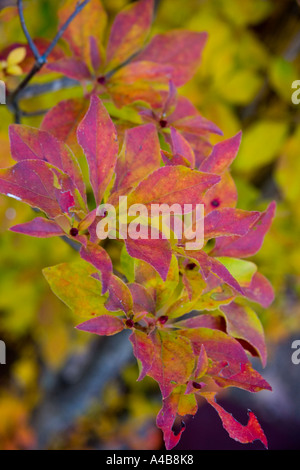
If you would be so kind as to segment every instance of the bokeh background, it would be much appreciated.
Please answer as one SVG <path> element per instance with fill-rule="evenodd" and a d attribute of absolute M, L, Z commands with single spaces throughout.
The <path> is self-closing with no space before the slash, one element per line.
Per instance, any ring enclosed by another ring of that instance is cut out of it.
<path fill-rule="evenodd" d="M 300 7 L 296 0 L 159 0 L 152 34 L 176 28 L 208 32 L 209 36 L 201 65 L 194 79 L 181 90 L 198 108 L 204 116 L 217 124 L 228 138 L 243 130 L 242 146 L 232 169 L 239 193 L 238 207 L 250 210 L 264 210 L 272 199 L 278 201 L 276 218 L 259 254 L 254 259 L 260 270 L 273 284 L 277 297 L 270 308 L 258 311 L 265 330 L 269 358 L 267 367 L 261 372 L 275 391 L 255 394 L 236 390 L 228 391 L 219 398 L 220 403 L 245 425 L 247 418 L 247 407 L 256 413 L 267 435 L 270 449 L 300 449 L 300 366 L 292 363 L 292 341 L 300 338 L 300 142 L 300 106 L 292 103 L 292 82 L 300 78 Z M 155 417 L 160 408 L 160 395 L 155 382 L 147 378 L 140 383 L 136 382 L 137 370 L 126 335 L 106 340 L 95 339 L 74 329 L 74 319 L 71 312 L 53 295 L 41 273 L 42 268 L 76 258 L 76 253 L 60 239 L 39 240 L 9 232 L 8 227 L 32 219 L 31 209 L 11 199 L 0 196 L 0 337 L 7 345 L 7 365 L 0 365 L 0 449 L 162 449 L 162 435 L 155 425 Z M 177 449 L 262 449 L 260 443 L 244 446 L 233 441 L 227 436 L 215 411 L 204 404 L 189 423 Z M 53 38 L 57 29 L 57 10 L 63 2 L 56 0 L 29 0 L 24 2 L 27 23 L 33 37 Z M 15 42 L 24 41 L 15 7 L 0 10 L 0 50 Z M 83 94 L 79 86 L 22 100 L 23 107 L 29 112 L 49 108 L 63 99 Z M 11 166 L 7 125 L 13 122 L 13 116 L 5 105 L 0 105 L 0 167 Z M 125 0 L 103 0 L 111 19 L 129 1 Z M 22 123 L 39 127 L 42 117 L 24 118 Z M 12 89 L 19 83 L 19 77 L 10 77 L 7 85 Z M 49 81 L 55 74 L 38 76 L 34 82 Z"/>

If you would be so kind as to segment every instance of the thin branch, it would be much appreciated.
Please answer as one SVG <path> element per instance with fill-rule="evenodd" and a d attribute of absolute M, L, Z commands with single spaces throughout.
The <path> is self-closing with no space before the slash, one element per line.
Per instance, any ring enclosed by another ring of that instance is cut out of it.
<path fill-rule="evenodd" d="M 39 449 L 47 448 L 55 436 L 59 433 L 66 431 L 78 418 L 84 414 L 95 399 L 99 399 L 105 386 L 109 381 L 114 379 L 119 376 L 121 370 L 133 360 L 132 348 L 128 339 L 129 331 L 123 331 L 120 335 L 97 339 L 95 343 L 91 344 L 89 357 L 85 366 L 79 368 L 79 376 L 75 377 L 70 383 L 66 383 L 67 370 L 54 377 L 54 382 L 51 387 L 44 395 L 42 403 L 38 405 L 34 412 L 32 424 L 38 438 L 37 447 Z"/>
<path fill-rule="evenodd" d="M 58 91 L 64 89 L 70 88 L 81 84 L 78 81 L 67 77 L 62 77 L 49 82 L 43 83 L 37 83 L 33 85 L 28 86 L 24 89 L 20 91 L 19 96 L 20 99 L 26 99 L 38 96 L 46 93 Z"/>
<path fill-rule="evenodd" d="M 38 61 L 40 60 L 40 55 L 38 50 L 35 44 L 30 35 L 26 26 L 23 10 L 23 2 L 22 0 L 18 0 L 18 9 L 21 25 L 26 38 L 29 46 L 37 62 Z"/>
<path fill-rule="evenodd" d="M 18 0 L 19 13 L 21 24 L 29 45 L 35 57 L 36 61 L 32 68 L 23 80 L 12 94 L 10 95 L 8 104 L 12 109 L 15 115 L 15 122 L 20 123 L 22 112 L 20 109 L 18 101 L 21 93 L 32 79 L 42 68 L 47 62 L 48 57 L 67 28 L 72 21 L 81 11 L 89 2 L 91 0 L 86 0 L 78 2 L 73 12 L 66 21 L 61 27 L 51 43 L 43 55 L 40 55 L 27 29 L 24 18 L 23 11 L 23 7 L 22 0 Z"/>
<path fill-rule="evenodd" d="M 73 20 L 79 13 L 87 4 L 91 0 L 83 0 L 85 1 L 78 2 L 76 7 L 74 11 L 62 26 L 51 43 L 46 51 L 43 55 L 42 57 L 45 61 L 46 62 L 49 55 L 52 51 L 63 34 L 69 25 Z"/>

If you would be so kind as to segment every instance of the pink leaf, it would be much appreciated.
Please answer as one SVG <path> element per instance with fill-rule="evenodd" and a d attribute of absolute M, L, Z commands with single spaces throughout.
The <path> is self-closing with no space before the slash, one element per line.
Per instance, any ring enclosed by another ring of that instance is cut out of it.
<path fill-rule="evenodd" d="M 194 376 L 196 379 L 204 374 L 208 368 L 209 364 L 206 352 L 204 345 L 202 345 L 201 348 L 199 356 L 197 362 L 196 368 L 194 374 Z"/>
<path fill-rule="evenodd" d="M 78 189 L 83 199 L 86 200 L 85 189 L 85 185 L 80 167 L 74 155 L 68 146 L 58 140 L 48 132 L 23 125 L 10 125 L 9 132 L 11 151 L 12 156 L 16 161 L 31 160 L 42 160 L 50 163 L 65 172 L 72 180 L 74 184 Z"/>
<path fill-rule="evenodd" d="M 273 302 L 274 298 L 274 291 L 272 286 L 268 280 L 260 273 L 256 272 L 252 278 L 250 285 L 243 287 L 244 292 L 246 297 L 253 301 L 258 303 L 265 308 L 269 307 L 272 302 Z"/>
<path fill-rule="evenodd" d="M 153 360 L 153 344 L 150 338 L 143 332 L 136 330 L 135 329 L 129 338 L 133 346 L 133 351 L 136 358 L 141 361 L 142 369 L 139 376 L 138 381 L 141 381 L 146 375 L 152 366 Z"/>
<path fill-rule="evenodd" d="M 75 98 L 61 101 L 47 112 L 41 124 L 41 129 L 49 132 L 59 140 L 73 147 L 76 142 L 76 131 L 79 123 L 86 113 L 88 106 L 88 100 L 85 98 Z"/>
<path fill-rule="evenodd" d="M 146 60 L 155 62 L 166 65 L 170 65 L 174 67 L 174 71 L 172 75 L 172 80 L 176 86 L 180 86 L 184 84 L 193 77 L 200 63 L 202 53 L 207 37 L 207 33 L 202 33 L 183 30 L 176 30 L 156 35 L 146 47 L 142 53 L 137 56 L 136 61 Z"/>
<path fill-rule="evenodd" d="M 50 220 L 41 217 L 37 217 L 31 221 L 11 227 L 10 230 L 17 233 L 21 233 L 29 236 L 45 238 L 57 236 L 64 236 L 65 234 L 61 228 L 54 222 Z"/>
<path fill-rule="evenodd" d="M 201 136 L 208 132 L 220 135 L 223 135 L 222 131 L 213 123 L 205 118 L 199 114 L 194 116 L 184 118 L 176 121 L 176 128 L 183 132 L 185 132 Z"/>
<path fill-rule="evenodd" d="M 184 204 L 197 204 L 202 202 L 202 198 L 207 189 L 215 184 L 220 180 L 219 176 L 200 172 L 193 170 L 181 165 L 177 166 L 168 166 L 160 168 L 152 173 L 137 186 L 130 194 L 128 198 L 128 206 L 132 203 L 141 203 L 147 206 L 154 203 L 159 204 L 165 203 L 171 205 L 177 202 L 182 208 Z"/>
<path fill-rule="evenodd" d="M 133 310 L 135 314 L 144 311 L 154 314 L 155 312 L 155 303 L 151 295 L 145 287 L 140 284 L 134 283 L 129 283 L 128 287 L 131 293 L 133 300 Z"/>
<path fill-rule="evenodd" d="M 109 282 L 108 288 L 109 294 L 109 299 L 106 301 L 105 306 L 109 311 L 115 311 L 122 310 L 126 314 L 133 310 L 133 301 L 131 293 L 128 287 L 121 279 L 116 276 L 112 274 L 110 277 Z"/>
<path fill-rule="evenodd" d="M 82 148 L 86 156 L 89 166 L 90 179 L 97 204 L 100 204 L 105 190 L 112 177 L 116 162 L 118 150 L 118 141 L 115 127 L 107 111 L 101 101 L 96 95 L 92 95 L 89 109 L 83 120 L 80 124 L 77 131 L 78 141 Z"/>
<path fill-rule="evenodd" d="M 177 155 L 182 156 L 188 160 L 191 168 L 194 168 L 195 164 L 195 156 L 192 148 L 188 142 L 175 128 L 171 127 L 171 133 L 172 151 L 173 155 Z"/>
<path fill-rule="evenodd" d="M 106 251 L 100 246 L 89 242 L 86 247 L 81 247 L 80 255 L 84 260 L 93 265 L 96 269 L 100 271 L 101 275 L 102 287 L 102 295 L 108 290 L 108 288 L 111 278 L 113 268 L 112 267 L 112 263 L 110 258 Z"/>
<path fill-rule="evenodd" d="M 169 240 L 163 239 L 139 239 L 135 240 L 130 238 L 126 238 L 125 242 L 128 253 L 134 258 L 140 259 L 150 264 L 159 274 L 164 281 L 165 281 L 168 273 L 172 256 L 172 252 L 171 247 Z"/>
<path fill-rule="evenodd" d="M 243 289 L 241 287 L 234 277 L 233 277 L 224 265 L 219 261 L 207 255 L 204 251 L 200 250 L 201 251 L 185 251 L 187 257 L 195 260 L 199 266 L 204 278 L 208 278 L 209 274 L 213 273 L 218 276 L 221 280 L 233 288 L 238 292 L 243 295 L 244 295 Z"/>
<path fill-rule="evenodd" d="M 11 168 L 0 170 L 0 191 L 1 193 L 22 201 L 47 213 L 49 217 L 54 218 L 69 208 L 64 199 L 63 193 L 67 192 L 70 204 L 73 200 L 72 193 L 74 187 L 72 182 L 68 176 L 57 168 L 42 160 L 24 160 L 19 162 Z"/>
<path fill-rule="evenodd" d="M 238 152 L 241 140 L 241 132 L 232 138 L 219 143 L 214 146 L 212 152 L 206 160 L 204 160 L 199 169 L 206 172 L 220 174 L 228 169 L 232 162 L 235 158 Z"/>
<path fill-rule="evenodd" d="M 113 68 L 125 61 L 142 47 L 149 33 L 152 21 L 154 4 L 153 0 L 141 0 L 128 6 L 116 16 L 111 29 L 107 50 L 107 68 Z"/>
<path fill-rule="evenodd" d="M 102 336 L 110 336 L 120 332 L 124 329 L 124 322 L 120 318 L 113 316 L 107 315 L 104 315 L 91 319 L 76 326 L 76 329 L 87 332 L 95 334 Z"/>
<path fill-rule="evenodd" d="M 160 167 L 160 146 L 155 126 L 153 124 L 150 124 L 126 130 L 125 134 L 123 147 L 118 158 L 116 166 L 116 178 L 113 191 L 118 191 L 122 190 L 122 195 L 124 195 L 152 172 Z"/>
<path fill-rule="evenodd" d="M 154 357 L 151 370 L 149 370 L 148 375 L 158 382 L 163 398 L 167 398 L 176 386 L 186 384 L 193 371 L 195 358 L 191 343 L 186 337 L 182 336 L 175 332 L 170 332 L 162 330 L 154 330 L 149 336 L 153 344 L 153 353 Z"/>
<path fill-rule="evenodd" d="M 230 207 L 236 207 L 238 196 L 236 186 L 234 181 L 228 170 L 221 175 L 221 181 L 208 190 L 204 196 L 203 201 L 205 208 L 205 215 L 212 211 Z"/>
<path fill-rule="evenodd" d="M 225 315 L 228 334 L 238 339 L 246 340 L 256 351 L 256 355 L 260 356 L 263 366 L 266 366 L 267 354 L 264 336 L 263 328 L 255 312 L 247 306 L 240 305 L 235 302 L 231 302 L 230 304 L 221 306 L 220 309 Z"/>
<path fill-rule="evenodd" d="M 276 203 L 272 202 L 267 209 L 252 226 L 246 235 L 242 237 L 233 237 L 219 238 L 217 241 L 212 253 L 216 256 L 243 257 L 241 258 L 252 256 L 258 252 L 262 245 L 264 237 L 271 225 L 275 213 Z"/>
<path fill-rule="evenodd" d="M 79 59 L 75 58 L 64 58 L 54 62 L 47 65 L 47 68 L 52 71 L 60 73 L 72 79 L 79 80 L 91 80 L 92 78 L 91 74 L 85 62 Z"/>
<path fill-rule="evenodd" d="M 212 211 L 205 217 L 204 222 L 205 238 L 214 238 L 222 236 L 228 236 L 232 235 L 241 236 L 246 234 L 255 221 L 257 221 L 260 215 L 260 212 L 251 212 L 239 209 L 229 208 L 224 208 L 224 209 Z"/>

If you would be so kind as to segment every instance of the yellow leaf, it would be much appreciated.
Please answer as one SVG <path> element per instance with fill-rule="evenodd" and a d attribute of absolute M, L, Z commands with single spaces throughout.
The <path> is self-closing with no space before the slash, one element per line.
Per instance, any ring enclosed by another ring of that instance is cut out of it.
<path fill-rule="evenodd" d="M 254 170 L 270 163 L 278 156 L 283 144 L 288 130 L 288 126 L 287 122 L 282 121 L 262 120 L 254 124 L 246 130 L 243 136 L 239 153 L 233 165 L 235 169 L 242 172 L 246 172 L 250 170 Z"/>
<path fill-rule="evenodd" d="M 23 72 L 20 66 L 16 65 L 10 65 L 6 70 L 7 74 L 12 75 L 13 75 L 17 76 L 22 75 Z"/>
<path fill-rule="evenodd" d="M 24 47 L 18 47 L 10 52 L 7 58 L 7 61 L 8 67 L 13 66 L 19 64 L 25 59 L 26 55 L 26 48 Z"/>

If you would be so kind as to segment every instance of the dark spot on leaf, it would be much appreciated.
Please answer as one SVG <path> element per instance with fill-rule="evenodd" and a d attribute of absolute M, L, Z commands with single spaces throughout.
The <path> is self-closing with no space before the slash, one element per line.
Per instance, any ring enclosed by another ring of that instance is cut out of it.
<path fill-rule="evenodd" d="M 213 199 L 211 202 L 211 206 L 214 207 L 219 207 L 220 203 L 221 202 L 217 199 Z"/>
<path fill-rule="evenodd" d="M 70 235 L 74 237 L 75 237 L 77 236 L 79 232 L 77 228 L 74 227 L 70 229 Z"/>
<path fill-rule="evenodd" d="M 186 265 L 186 269 L 191 270 L 193 270 L 197 265 L 194 263 L 189 263 Z"/>
<path fill-rule="evenodd" d="M 168 316 L 166 315 L 162 315 L 164 316 L 160 316 L 158 319 L 158 320 L 162 325 L 166 323 L 168 320 Z"/>
<path fill-rule="evenodd" d="M 99 84 L 104 85 L 106 84 L 106 78 L 105 76 L 102 76 L 98 77 L 97 81 Z"/>
<path fill-rule="evenodd" d="M 196 382 L 192 382 L 193 387 L 196 389 L 201 389 L 202 387 L 202 385 Z"/>
<path fill-rule="evenodd" d="M 162 128 L 166 128 L 168 124 L 168 123 L 165 119 L 161 119 L 159 122 L 159 123 Z"/>
<path fill-rule="evenodd" d="M 127 319 L 125 323 L 128 328 L 132 328 L 134 325 L 134 321 L 131 319 Z"/>

